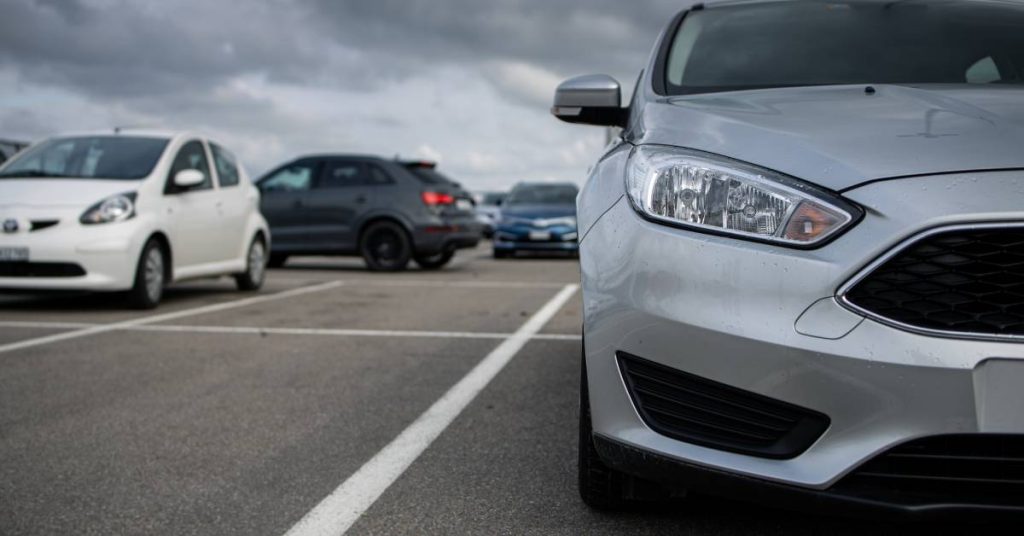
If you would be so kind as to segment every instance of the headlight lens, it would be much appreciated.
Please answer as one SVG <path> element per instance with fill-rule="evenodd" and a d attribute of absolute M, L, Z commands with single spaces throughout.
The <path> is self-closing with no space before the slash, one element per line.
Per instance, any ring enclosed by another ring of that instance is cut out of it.
<path fill-rule="evenodd" d="M 637 146 L 630 157 L 627 173 L 627 191 L 635 208 L 650 219 L 683 226 L 779 243 L 784 245 L 809 246 L 822 242 L 854 222 L 861 212 L 857 207 L 829 193 L 781 174 L 709 154 L 663 146 Z"/>
<path fill-rule="evenodd" d="M 576 227 L 577 221 L 575 217 L 562 217 L 558 218 L 540 219 L 534 221 L 534 224 L 539 227 L 552 227 L 559 226 Z"/>
<path fill-rule="evenodd" d="M 135 201 L 137 194 L 134 192 L 129 192 L 112 196 L 104 199 L 87 209 L 80 218 L 80 222 L 86 225 L 108 223 L 122 221 L 132 218 L 135 214 Z"/>

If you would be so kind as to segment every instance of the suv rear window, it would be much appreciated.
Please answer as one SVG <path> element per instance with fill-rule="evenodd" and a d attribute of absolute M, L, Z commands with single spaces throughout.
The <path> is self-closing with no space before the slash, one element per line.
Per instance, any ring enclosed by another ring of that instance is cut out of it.
<path fill-rule="evenodd" d="M 712 7 L 687 14 L 671 45 L 664 71 L 669 94 L 680 94 L 773 87 L 851 84 L 957 84 L 980 83 L 1021 84 L 1024 76 L 1024 6 L 991 2 L 839 2 L 782 2 Z"/>
<path fill-rule="evenodd" d="M 423 182 L 427 184 L 451 184 L 454 182 L 433 168 L 419 165 L 406 166 L 411 173 Z"/>

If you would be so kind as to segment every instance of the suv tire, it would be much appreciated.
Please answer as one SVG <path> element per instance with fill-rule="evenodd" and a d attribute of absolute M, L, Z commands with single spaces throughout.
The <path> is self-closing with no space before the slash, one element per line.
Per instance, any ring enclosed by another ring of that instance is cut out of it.
<path fill-rule="evenodd" d="M 370 271 L 400 271 L 406 268 L 412 256 L 412 248 L 410 239 L 404 228 L 399 224 L 389 221 L 379 221 L 366 228 L 362 234 L 359 245 L 359 250 Z"/>

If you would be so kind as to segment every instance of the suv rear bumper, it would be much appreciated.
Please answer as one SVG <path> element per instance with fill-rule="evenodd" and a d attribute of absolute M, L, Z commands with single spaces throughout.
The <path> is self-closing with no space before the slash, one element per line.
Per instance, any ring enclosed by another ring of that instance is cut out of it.
<path fill-rule="evenodd" d="M 477 246 L 482 236 L 482 225 L 473 218 L 468 218 L 450 221 L 440 225 L 420 226 L 415 229 L 412 236 L 414 249 L 417 254 L 430 255 L 459 249 L 472 248 Z"/>

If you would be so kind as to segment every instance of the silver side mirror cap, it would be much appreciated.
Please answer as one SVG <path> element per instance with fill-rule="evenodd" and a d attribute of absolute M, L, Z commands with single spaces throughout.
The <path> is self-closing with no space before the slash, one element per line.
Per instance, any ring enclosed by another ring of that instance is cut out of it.
<path fill-rule="evenodd" d="M 615 79 L 607 75 L 598 74 L 575 77 L 560 84 L 556 90 L 552 115 L 565 122 L 603 126 L 613 126 L 624 127 L 627 116 L 627 110 L 621 106 L 621 86 Z"/>

